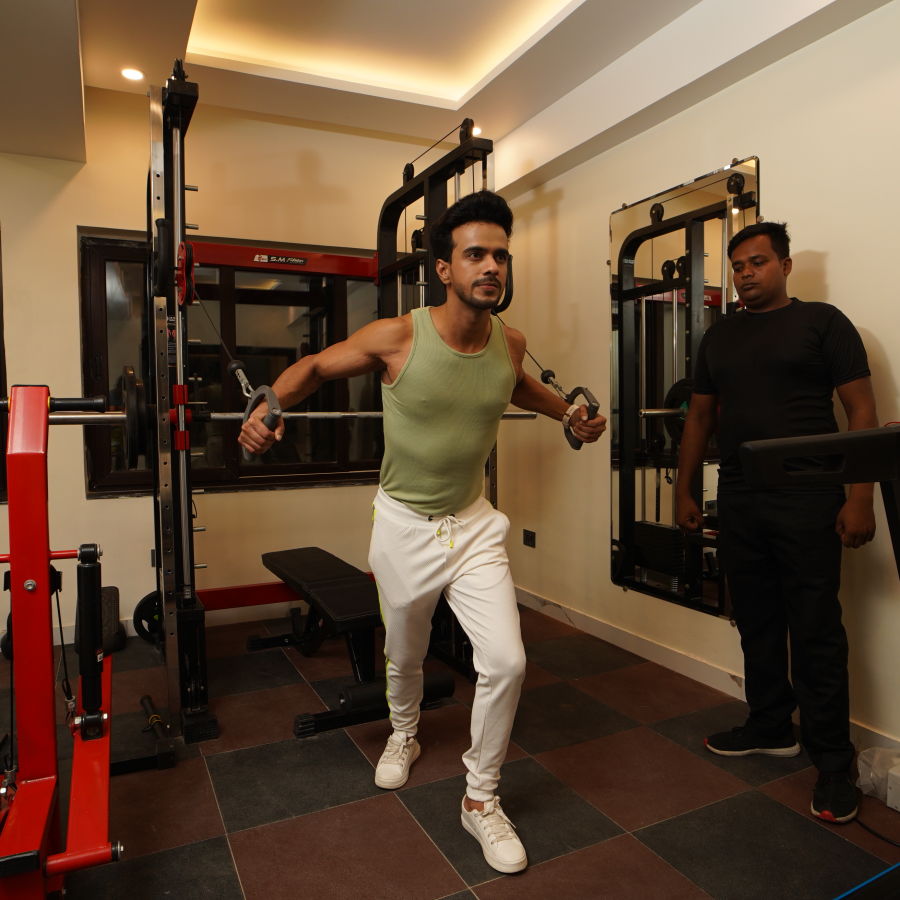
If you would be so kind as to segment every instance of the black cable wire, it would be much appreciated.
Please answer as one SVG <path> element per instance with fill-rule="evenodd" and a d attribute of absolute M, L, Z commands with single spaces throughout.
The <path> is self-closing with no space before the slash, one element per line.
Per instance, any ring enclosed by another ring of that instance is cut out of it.
<path fill-rule="evenodd" d="M 195 295 L 194 302 L 200 307 L 207 319 L 218 340 L 221 347 L 224 351 L 230 362 L 234 362 L 234 358 L 230 352 L 212 318 L 199 297 Z"/>
<path fill-rule="evenodd" d="M 9 744 L 9 751 L 4 758 L 4 770 L 9 773 L 15 769 L 17 743 L 16 745 L 15 718 L 15 700 L 14 665 L 10 664 L 10 721 Z"/>
<path fill-rule="evenodd" d="M 440 143 L 450 136 L 453 132 L 462 127 L 463 122 L 461 121 L 455 125 L 443 136 L 437 140 L 430 146 L 410 162 L 410 164 L 414 163 Z"/>
<path fill-rule="evenodd" d="M 59 595 L 58 589 L 55 593 L 55 597 L 59 631 L 63 672 L 62 688 L 67 704 L 72 702 L 74 699 L 71 688 L 65 651 L 66 648 L 64 639 Z"/>
<path fill-rule="evenodd" d="M 900 842 L 894 840 L 884 835 L 865 823 L 861 819 L 856 818 L 856 822 L 865 830 L 874 836 L 895 847 L 900 847 Z"/>
<path fill-rule="evenodd" d="M 526 347 L 525 352 L 529 357 L 541 371 L 541 380 L 547 383 L 543 377 L 545 372 L 547 371 Z M 551 377 L 550 383 L 559 396 L 565 398 L 565 396 L 555 381 L 555 377 L 551 371 Z M 495 316 L 505 327 L 506 324 L 497 313 Z"/>

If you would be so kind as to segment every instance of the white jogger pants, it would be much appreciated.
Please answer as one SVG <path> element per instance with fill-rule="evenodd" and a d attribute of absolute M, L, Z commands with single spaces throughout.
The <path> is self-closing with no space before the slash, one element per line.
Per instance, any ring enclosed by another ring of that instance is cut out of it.
<path fill-rule="evenodd" d="M 473 662 L 478 675 L 471 719 L 471 747 L 462 758 L 467 770 L 467 793 L 473 800 L 488 801 L 495 793 L 513 722 L 526 667 L 516 600 L 505 547 L 510 521 L 483 498 L 453 516 L 430 517 L 414 512 L 379 489 L 375 501 L 369 563 L 377 582 L 385 631 L 386 676 L 393 730 L 414 734 L 417 728 L 422 691 L 422 663 L 428 648 L 432 615 L 442 591 L 473 647 Z"/>

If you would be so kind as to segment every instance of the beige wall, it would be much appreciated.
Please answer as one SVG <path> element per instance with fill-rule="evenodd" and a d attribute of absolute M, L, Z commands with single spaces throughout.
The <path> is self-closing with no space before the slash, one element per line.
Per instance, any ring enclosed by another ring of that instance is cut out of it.
<path fill-rule="evenodd" d="M 790 222 L 794 236 L 793 290 L 802 297 L 836 302 L 857 323 L 868 345 L 882 420 L 898 419 L 898 371 L 891 349 L 900 313 L 886 289 L 896 245 L 892 157 L 900 139 L 896 110 L 900 73 L 893 37 L 900 32 L 900 3 L 895 2 L 652 129 L 514 200 L 517 298 L 505 319 L 530 335 L 530 349 L 567 386 L 586 383 L 600 399 L 609 397 L 608 215 L 617 207 L 716 168 L 734 157 L 760 156 L 763 213 Z M 138 97 L 88 90 L 88 164 L 0 155 L 0 218 L 7 359 L 10 382 L 46 382 L 59 395 L 80 393 L 77 225 L 138 229 L 143 226 L 148 130 L 145 103 Z M 727 622 L 612 586 L 609 580 L 610 470 L 607 444 L 570 451 L 554 423 L 505 422 L 500 429 L 500 501 L 512 520 L 510 548 L 516 581 L 523 589 L 584 615 L 624 637 L 635 636 L 725 679 L 742 668 L 736 634 Z M 203 107 L 202 100 L 188 136 L 187 178 L 202 189 L 189 199 L 188 216 L 207 234 L 270 241 L 371 247 L 380 203 L 400 182 L 401 166 L 421 149 L 385 137 Z M 322 545 L 365 567 L 370 487 L 199 496 L 199 521 L 210 529 L 197 537 L 197 559 L 210 565 L 200 575 L 200 587 L 270 580 L 258 559 L 262 551 L 310 544 Z M 52 541 L 55 548 L 96 540 L 104 546 L 104 579 L 122 590 L 123 616 L 153 585 L 150 499 L 85 500 L 80 429 L 56 429 L 51 434 Z M 874 545 L 847 555 L 844 596 L 852 647 L 853 713 L 857 720 L 894 738 L 900 736 L 900 705 L 896 701 L 896 659 L 900 650 L 900 598 L 883 516 L 878 510 L 880 533 Z M 65 619 L 72 622 L 74 574 L 68 575 Z M 521 529 L 537 531 L 536 549 L 521 546 Z"/>
<path fill-rule="evenodd" d="M 0 154 L 0 227 L 7 368 L 10 383 L 46 383 L 57 396 L 81 394 L 77 226 L 134 229 L 144 228 L 146 178 L 149 154 L 148 101 L 137 96 L 99 90 L 86 91 L 88 162 L 83 164 Z M 400 185 L 403 165 L 423 148 L 378 135 L 317 128 L 296 120 L 253 117 L 200 103 L 187 136 L 186 179 L 201 189 L 188 197 L 187 221 L 199 223 L 204 234 L 256 240 L 373 248 L 377 216 L 383 199 Z M 199 588 L 273 580 L 259 562 L 262 551 L 314 544 L 325 546 L 357 565 L 365 567 L 371 486 L 197 496 L 198 522 L 209 529 L 196 538 L 196 559 L 210 567 L 197 573 Z M 50 432 L 51 543 L 56 549 L 96 540 L 103 548 L 104 583 L 119 585 L 123 617 L 130 617 L 135 602 L 156 586 L 148 555 L 153 542 L 151 499 L 86 500 L 81 428 L 54 428 Z M 74 619 L 74 565 L 64 561 L 64 622 Z M 0 524 L 0 547 L 8 544 L 6 515 Z"/>
<path fill-rule="evenodd" d="M 787 220 L 793 233 L 794 273 L 788 286 L 797 296 L 834 302 L 855 321 L 868 347 L 881 421 L 897 420 L 900 367 L 892 346 L 900 330 L 900 312 L 890 293 L 898 235 L 891 184 L 895 151 L 900 142 L 896 98 L 900 93 L 900 66 L 893 39 L 900 31 L 900 3 L 892 3 L 662 124 L 524 195 L 511 198 L 518 217 L 515 239 L 517 299 L 505 318 L 531 336 L 530 347 L 543 365 L 554 367 L 564 386 L 586 382 L 599 397 L 609 397 L 608 216 L 620 206 L 718 167 L 735 157 L 760 156 L 762 212 L 767 218 Z M 500 500 L 512 521 L 510 550 L 517 585 L 622 632 L 680 652 L 687 661 L 738 674 L 742 668 L 737 634 L 729 623 L 633 592 L 624 592 L 609 583 L 610 470 L 606 447 L 585 447 L 577 454 L 568 449 L 555 428 L 507 423 L 502 426 Z M 900 593 L 884 515 L 877 495 L 878 535 L 873 545 L 846 553 L 842 596 L 851 643 L 853 719 L 894 738 L 900 737 L 900 705 L 897 701 L 896 660 L 900 652 Z M 537 549 L 522 547 L 521 529 L 537 530 Z"/>

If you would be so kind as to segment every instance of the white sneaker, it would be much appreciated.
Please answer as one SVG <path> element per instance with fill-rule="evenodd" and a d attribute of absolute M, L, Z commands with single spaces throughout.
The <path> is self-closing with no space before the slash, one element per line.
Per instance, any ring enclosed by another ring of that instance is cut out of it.
<path fill-rule="evenodd" d="M 499 797 L 494 796 L 490 801 L 485 802 L 483 810 L 467 810 L 463 801 L 461 820 L 463 826 L 481 845 L 485 859 L 492 868 L 504 873 L 516 873 L 527 867 L 527 857 L 524 847 L 515 832 L 515 828 L 500 807 Z"/>
<path fill-rule="evenodd" d="M 376 767 L 374 779 L 376 786 L 386 789 L 396 789 L 405 784 L 408 779 L 411 765 L 420 755 L 420 746 L 414 736 L 401 732 L 393 732 L 389 738 Z"/>

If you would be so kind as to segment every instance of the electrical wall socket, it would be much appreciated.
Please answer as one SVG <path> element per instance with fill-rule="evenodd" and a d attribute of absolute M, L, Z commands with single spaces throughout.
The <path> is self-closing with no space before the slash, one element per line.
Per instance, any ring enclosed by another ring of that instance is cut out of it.
<path fill-rule="evenodd" d="M 523 529 L 523 543 L 524 545 L 532 548 L 536 547 L 536 532 L 531 530 Z"/>
<path fill-rule="evenodd" d="M 886 802 L 888 806 L 897 811 L 900 811 L 900 765 L 897 765 L 888 771 Z"/>

